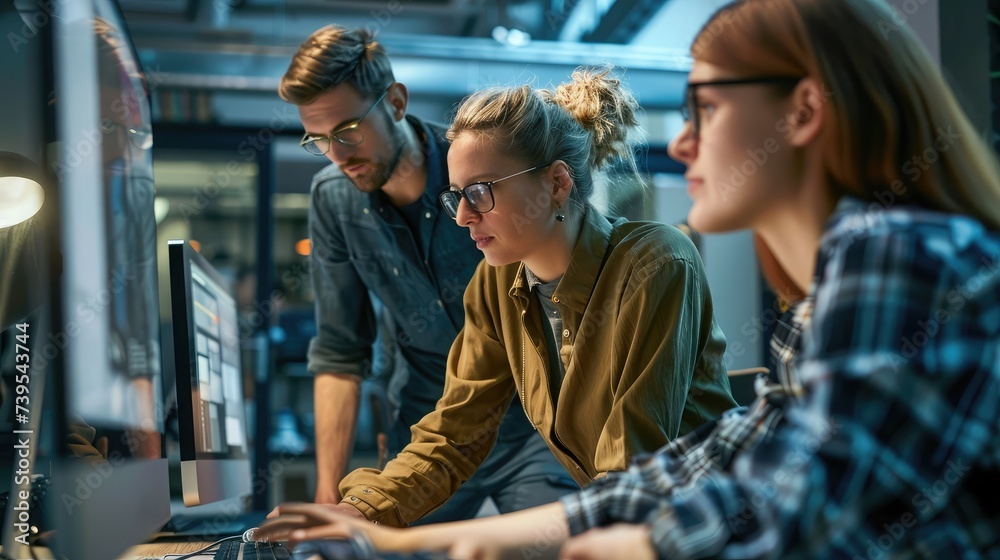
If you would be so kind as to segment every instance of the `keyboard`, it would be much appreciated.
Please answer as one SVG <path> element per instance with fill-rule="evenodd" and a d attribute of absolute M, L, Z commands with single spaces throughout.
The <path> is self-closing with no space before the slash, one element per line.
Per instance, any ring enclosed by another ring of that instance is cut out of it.
<path fill-rule="evenodd" d="M 372 549 L 371 544 L 357 539 L 327 539 L 323 540 L 306 541 L 298 544 L 292 552 L 291 560 L 314 560 L 318 559 L 327 560 L 449 560 L 445 552 L 388 553 L 378 553 Z"/>
<path fill-rule="evenodd" d="M 288 560 L 291 556 L 287 548 L 277 543 L 253 542 L 246 543 L 234 540 L 223 542 L 214 554 L 213 558 L 217 560 Z"/>

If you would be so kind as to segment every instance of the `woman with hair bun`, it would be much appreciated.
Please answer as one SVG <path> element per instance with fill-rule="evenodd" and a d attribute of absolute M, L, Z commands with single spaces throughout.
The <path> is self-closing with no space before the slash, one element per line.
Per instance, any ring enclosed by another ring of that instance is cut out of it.
<path fill-rule="evenodd" d="M 464 294 L 466 323 L 450 351 L 445 390 L 434 411 L 412 427 L 412 441 L 384 470 L 358 469 L 340 483 L 344 499 L 337 509 L 388 525 L 405 526 L 442 504 L 474 471 L 492 447 L 497 424 L 514 398 L 521 400 L 526 416 L 573 478 L 582 486 L 607 473 L 624 469 L 634 455 L 653 451 L 734 406 L 723 361 L 726 340 L 717 324 L 702 261 L 690 240 L 678 230 L 664 224 L 605 218 L 587 201 L 600 171 L 615 162 L 638 178 L 630 141 L 638 104 L 609 71 L 576 71 L 571 82 L 550 91 L 522 87 L 490 89 L 473 94 L 462 103 L 449 130 L 448 166 L 451 183 L 440 194 L 442 206 L 474 238 L 484 257 Z"/>

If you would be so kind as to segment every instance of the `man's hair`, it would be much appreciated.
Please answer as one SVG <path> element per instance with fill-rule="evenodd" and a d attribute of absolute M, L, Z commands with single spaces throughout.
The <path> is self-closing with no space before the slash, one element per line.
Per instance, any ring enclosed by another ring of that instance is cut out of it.
<path fill-rule="evenodd" d="M 307 105 L 324 93 L 344 82 L 350 84 L 364 96 L 369 97 L 379 94 L 395 81 L 389 60 L 384 48 L 374 39 L 371 33 L 362 29 L 350 30 L 338 26 L 330 25 L 317 30 L 301 45 L 281 81 L 278 92 L 282 99 L 295 105 Z"/>

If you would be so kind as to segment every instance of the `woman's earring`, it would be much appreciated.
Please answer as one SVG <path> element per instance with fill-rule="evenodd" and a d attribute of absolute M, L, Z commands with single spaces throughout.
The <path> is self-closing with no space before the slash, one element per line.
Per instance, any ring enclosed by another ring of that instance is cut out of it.
<path fill-rule="evenodd" d="M 562 222 L 565 220 L 565 216 L 562 212 L 561 210 L 561 206 L 560 206 L 556 208 L 555 218 L 557 221 Z"/>

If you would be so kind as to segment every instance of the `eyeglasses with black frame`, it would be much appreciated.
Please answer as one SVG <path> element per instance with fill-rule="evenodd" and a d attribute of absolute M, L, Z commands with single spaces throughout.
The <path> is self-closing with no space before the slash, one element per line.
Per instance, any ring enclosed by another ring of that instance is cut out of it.
<path fill-rule="evenodd" d="M 365 139 L 359 128 L 364 120 L 380 103 L 392 86 L 391 84 L 361 117 L 349 124 L 333 132 L 328 136 L 304 134 L 300 142 L 300 146 L 312 155 L 322 156 L 330 152 L 333 140 L 343 145 L 354 146 L 360 145 Z"/>
<path fill-rule="evenodd" d="M 102 131 L 109 133 L 114 130 L 120 131 L 134 147 L 144 150 L 149 150 L 153 144 L 153 139 L 151 127 L 144 125 L 131 126 L 119 123 L 109 118 L 104 118 L 100 124 Z"/>
<path fill-rule="evenodd" d="M 497 183 L 530 172 L 548 167 L 550 164 L 533 167 L 492 181 L 473 183 L 459 190 L 453 190 L 446 186 L 439 195 L 439 199 L 447 214 L 456 220 L 459 205 L 463 196 L 469 203 L 471 208 L 479 213 L 487 213 L 494 209 L 495 203 L 492 186 Z"/>
<path fill-rule="evenodd" d="M 793 86 L 802 80 L 802 76 L 757 76 L 735 79 L 695 82 L 688 82 L 685 94 L 685 105 L 680 109 L 685 122 L 691 122 L 694 138 L 698 140 L 700 133 L 700 115 L 697 97 L 697 88 L 711 86 L 737 86 L 759 84 L 771 84 Z"/>

